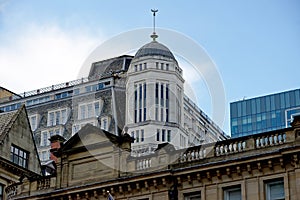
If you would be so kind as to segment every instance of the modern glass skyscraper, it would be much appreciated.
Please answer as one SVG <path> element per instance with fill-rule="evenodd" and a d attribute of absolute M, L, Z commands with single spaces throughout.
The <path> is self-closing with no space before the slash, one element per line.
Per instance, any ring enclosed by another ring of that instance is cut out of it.
<path fill-rule="evenodd" d="M 259 133 L 283 128 L 289 127 L 292 119 L 294 115 L 300 114 L 300 89 L 291 90 L 283 92 L 249 99 L 230 103 L 230 112 L 231 134 L 232 137 L 237 137 Z"/>

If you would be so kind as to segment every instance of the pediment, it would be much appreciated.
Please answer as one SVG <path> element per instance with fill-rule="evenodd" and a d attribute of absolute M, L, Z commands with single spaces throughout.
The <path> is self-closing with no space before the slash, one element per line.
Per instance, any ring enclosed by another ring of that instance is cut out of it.
<path fill-rule="evenodd" d="M 78 132 L 73 136 L 64 144 L 63 149 L 63 150 L 67 150 L 75 148 L 85 147 L 98 144 L 103 144 L 108 143 L 117 145 L 118 144 L 118 140 L 117 136 L 100 129 L 99 128 L 89 124 L 87 124 Z"/>

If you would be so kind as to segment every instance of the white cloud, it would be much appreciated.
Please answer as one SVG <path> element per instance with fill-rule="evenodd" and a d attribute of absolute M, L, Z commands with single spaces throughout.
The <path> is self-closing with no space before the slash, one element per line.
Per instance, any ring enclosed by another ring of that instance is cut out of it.
<path fill-rule="evenodd" d="M 0 64 L 1 68 L 0 77 L 0 85 L 18 93 L 68 81 L 75 79 L 83 62 L 88 55 L 101 41 L 99 34 L 92 34 L 84 30 L 64 30 L 55 25 L 45 25 L 41 26 L 31 25 L 19 31 L 18 35 L 13 35 L 0 46 Z M 6 39 L 9 33 L 6 33 Z"/>

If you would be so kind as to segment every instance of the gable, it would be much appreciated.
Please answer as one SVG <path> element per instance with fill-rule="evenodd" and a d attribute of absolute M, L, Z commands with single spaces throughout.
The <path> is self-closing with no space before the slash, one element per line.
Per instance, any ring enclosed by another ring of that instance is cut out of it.
<path fill-rule="evenodd" d="M 76 149 L 84 147 L 87 148 L 95 146 L 104 145 L 104 146 L 109 145 L 109 146 L 118 145 L 118 139 L 117 137 L 94 126 L 89 124 L 87 124 L 78 132 L 66 142 L 63 146 L 63 151 L 72 151 L 72 149 Z"/>

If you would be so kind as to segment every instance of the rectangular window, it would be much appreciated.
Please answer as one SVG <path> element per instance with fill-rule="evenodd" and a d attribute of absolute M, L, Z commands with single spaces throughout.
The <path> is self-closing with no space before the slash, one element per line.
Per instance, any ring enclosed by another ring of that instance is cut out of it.
<path fill-rule="evenodd" d="M 135 110 L 134 115 L 134 122 L 137 123 L 137 85 L 135 85 L 134 88 L 135 88 L 134 93 L 134 106 Z"/>
<path fill-rule="evenodd" d="M 43 134 L 42 135 L 41 146 L 47 146 L 48 134 L 48 132 L 46 131 L 41 133 Z"/>
<path fill-rule="evenodd" d="M 107 130 L 107 119 L 103 119 L 102 122 L 102 128 L 103 130 Z"/>
<path fill-rule="evenodd" d="M 137 65 L 134 66 L 134 71 L 137 72 Z"/>
<path fill-rule="evenodd" d="M 146 108 L 144 108 L 143 119 L 143 121 L 146 121 Z"/>
<path fill-rule="evenodd" d="M 169 122 L 169 110 L 170 109 L 166 108 L 166 122 Z"/>
<path fill-rule="evenodd" d="M 167 133 L 167 142 L 171 142 L 171 130 L 168 130 Z"/>
<path fill-rule="evenodd" d="M 80 108 L 80 118 L 78 119 L 85 119 L 86 118 L 86 114 L 85 111 L 86 113 L 85 109 L 85 105 L 81 105 Z"/>
<path fill-rule="evenodd" d="M 54 124 L 54 112 L 50 112 L 48 115 L 48 126 L 53 126 Z"/>
<path fill-rule="evenodd" d="M 145 141 L 144 140 L 144 130 L 142 128 L 141 133 L 141 142 Z"/>
<path fill-rule="evenodd" d="M 137 143 L 141 141 L 139 141 L 140 139 L 139 130 L 136 130 L 136 141 Z"/>
<path fill-rule="evenodd" d="M 243 199 L 241 197 L 241 187 L 239 186 L 236 186 L 232 187 L 228 187 L 223 189 L 224 191 L 224 200 L 239 200 Z"/>
<path fill-rule="evenodd" d="M 161 84 L 161 92 L 160 90 L 161 95 L 160 97 L 162 99 L 160 100 L 161 106 L 164 106 L 164 86 L 165 85 Z"/>
<path fill-rule="evenodd" d="M 55 114 L 55 125 L 59 125 L 60 123 L 60 111 L 56 111 Z"/>
<path fill-rule="evenodd" d="M 66 123 L 67 119 L 67 113 L 66 109 L 65 109 L 61 111 L 61 123 L 64 124 Z"/>
<path fill-rule="evenodd" d="M 159 69 L 159 64 L 160 63 L 156 62 L 156 69 Z"/>
<path fill-rule="evenodd" d="M 139 64 L 139 70 L 142 71 L 142 64 Z"/>
<path fill-rule="evenodd" d="M 134 140 L 133 141 L 133 144 L 135 140 L 134 136 L 135 138 L 134 133 L 134 131 L 131 132 L 131 136 Z"/>
<path fill-rule="evenodd" d="M 159 102 L 158 103 L 159 95 L 159 83 L 156 83 L 155 90 L 155 103 L 158 104 Z"/>
<path fill-rule="evenodd" d="M 16 164 L 22 167 L 27 168 L 28 168 L 28 164 L 29 154 L 28 152 L 16 146 L 12 145 L 11 148 L 11 161 Z"/>
<path fill-rule="evenodd" d="M 162 129 L 162 142 L 166 141 L 165 140 L 165 136 L 166 130 L 164 129 Z"/>
<path fill-rule="evenodd" d="M 156 140 L 156 141 L 160 141 L 160 131 L 161 130 L 157 129 Z"/>
<path fill-rule="evenodd" d="M 167 62 L 166 67 L 167 72 L 169 69 L 169 64 Z"/>
<path fill-rule="evenodd" d="M 87 107 L 87 118 L 91 118 L 93 115 L 93 105 L 92 104 L 88 104 Z"/>
<path fill-rule="evenodd" d="M 161 70 L 164 70 L 164 63 L 161 63 Z"/>
<path fill-rule="evenodd" d="M 147 63 L 144 63 L 144 69 L 147 69 Z"/>
<path fill-rule="evenodd" d="M 284 181 L 282 179 L 276 180 L 268 181 L 265 183 L 266 193 L 266 200 L 283 200 L 285 199 L 284 186 Z"/>
<path fill-rule="evenodd" d="M 145 82 L 143 88 L 144 92 L 143 90 L 144 100 L 143 104 L 144 102 L 144 107 L 146 107 L 146 100 L 147 96 L 145 95 L 147 95 L 146 91 L 147 93 L 146 84 Z"/>
<path fill-rule="evenodd" d="M 158 121 L 158 107 L 156 105 L 155 112 L 155 120 Z"/>
<path fill-rule="evenodd" d="M 100 112 L 100 103 L 99 102 L 95 102 L 94 104 L 95 112 L 95 116 L 99 116 Z"/>
<path fill-rule="evenodd" d="M 164 121 L 164 115 L 163 108 L 161 108 L 161 121 Z"/>

